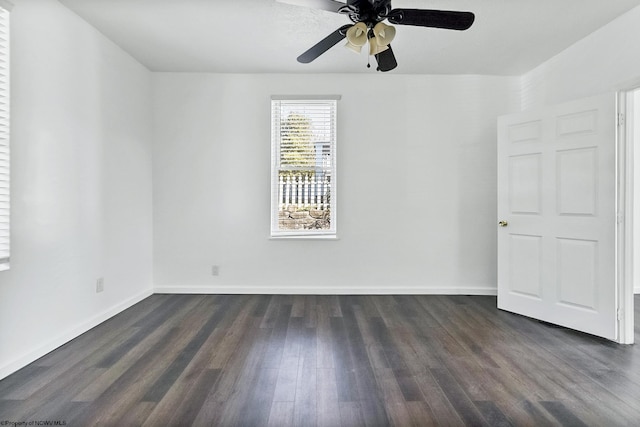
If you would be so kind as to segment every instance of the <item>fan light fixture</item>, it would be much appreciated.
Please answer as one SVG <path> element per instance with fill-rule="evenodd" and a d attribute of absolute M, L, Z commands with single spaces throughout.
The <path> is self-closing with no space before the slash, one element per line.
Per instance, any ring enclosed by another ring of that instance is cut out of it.
<path fill-rule="evenodd" d="M 389 49 L 389 46 L 392 40 L 394 39 L 396 31 L 394 27 L 387 25 L 382 22 L 380 22 L 374 26 L 374 27 L 369 33 L 370 55 L 376 55 Z"/>
<path fill-rule="evenodd" d="M 378 54 L 388 49 L 388 46 L 381 46 L 378 42 L 377 38 L 376 38 L 373 30 L 369 30 L 368 34 L 369 46 L 369 55 L 373 56 Z"/>
<path fill-rule="evenodd" d="M 383 46 L 379 45 L 377 40 L 375 36 L 373 36 L 373 33 L 370 33 L 371 37 L 369 39 L 369 55 L 373 56 L 378 54 L 388 49 L 388 46 Z"/>
<path fill-rule="evenodd" d="M 367 23 L 359 22 L 349 28 L 346 33 L 347 43 L 345 47 L 357 53 L 361 52 L 363 46 L 369 41 L 369 55 L 376 55 L 386 50 L 394 38 L 397 30 L 392 26 L 387 25 L 382 22 L 377 23 L 372 29 L 368 29 Z"/>
<path fill-rule="evenodd" d="M 346 37 L 348 41 L 345 47 L 357 53 L 360 53 L 362 48 L 367 42 L 367 26 L 364 22 L 359 22 L 347 30 Z"/>
<path fill-rule="evenodd" d="M 373 28 L 373 32 L 378 45 L 386 47 L 392 42 L 396 34 L 396 30 L 394 26 L 387 25 L 383 22 L 378 22 Z"/>

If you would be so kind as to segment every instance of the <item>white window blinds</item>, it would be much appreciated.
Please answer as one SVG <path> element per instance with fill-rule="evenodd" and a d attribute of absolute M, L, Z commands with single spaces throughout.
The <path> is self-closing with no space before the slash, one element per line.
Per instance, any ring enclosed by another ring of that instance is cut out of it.
<path fill-rule="evenodd" d="M 0 3 L 0 269 L 8 269 L 10 258 L 10 109 L 10 86 L 9 82 L 10 66 L 10 14 L 11 4 L 3 0 Z"/>
<path fill-rule="evenodd" d="M 336 235 L 336 126 L 337 99 L 272 99 L 272 222 L 271 233 L 273 237 L 290 236 L 303 236 Z"/>

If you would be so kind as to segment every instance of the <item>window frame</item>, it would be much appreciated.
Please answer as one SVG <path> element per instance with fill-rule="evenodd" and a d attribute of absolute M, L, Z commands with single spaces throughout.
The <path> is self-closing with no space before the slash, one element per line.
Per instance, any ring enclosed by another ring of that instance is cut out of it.
<path fill-rule="evenodd" d="M 285 96 L 275 95 L 271 97 L 271 215 L 270 239 L 337 239 L 337 148 L 337 124 L 338 102 L 342 97 L 338 95 L 289 95 Z M 281 200 L 279 174 L 280 169 L 281 137 L 281 127 L 284 117 L 280 116 L 280 109 L 283 104 L 325 104 L 331 106 L 332 124 L 329 153 L 330 163 L 330 173 L 329 192 L 330 196 L 329 207 L 329 217 L 330 229 L 311 229 L 279 230 L 279 211 Z"/>
<path fill-rule="evenodd" d="M 11 193 L 10 188 L 10 143 L 11 139 L 10 126 L 10 72 L 11 66 L 10 43 L 11 37 L 10 16 L 13 4 L 6 0 L 0 0 L 0 271 L 9 270 L 11 257 L 10 206 Z"/>

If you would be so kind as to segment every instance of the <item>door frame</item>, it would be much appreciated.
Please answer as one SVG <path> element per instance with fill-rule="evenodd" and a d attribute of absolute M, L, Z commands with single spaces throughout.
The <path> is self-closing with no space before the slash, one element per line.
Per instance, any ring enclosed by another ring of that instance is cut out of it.
<path fill-rule="evenodd" d="M 618 300 L 618 343 L 623 344 L 634 344 L 634 273 L 633 269 L 634 247 L 634 175 L 634 128 L 633 123 L 634 109 L 632 93 L 640 88 L 640 79 L 619 88 L 618 93 L 618 113 L 617 179 L 617 220 L 616 235 L 617 241 L 616 268 Z"/>

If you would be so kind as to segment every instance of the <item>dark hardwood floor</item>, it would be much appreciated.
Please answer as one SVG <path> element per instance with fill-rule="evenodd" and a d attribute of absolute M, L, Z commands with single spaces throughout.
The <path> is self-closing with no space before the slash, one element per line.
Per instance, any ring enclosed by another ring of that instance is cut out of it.
<path fill-rule="evenodd" d="M 178 426 L 201 425 L 226 426 L 422 426 L 437 425 L 504 426 L 511 425 L 534 426 L 640 426 L 640 299 L 636 295 L 636 346 L 620 346 L 613 343 L 496 310 L 496 297 L 438 296 L 246 296 L 154 295 L 0 382 L 0 421 L 40 425 L 44 420 L 72 426 Z"/>

